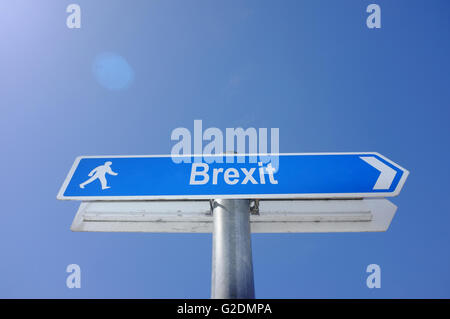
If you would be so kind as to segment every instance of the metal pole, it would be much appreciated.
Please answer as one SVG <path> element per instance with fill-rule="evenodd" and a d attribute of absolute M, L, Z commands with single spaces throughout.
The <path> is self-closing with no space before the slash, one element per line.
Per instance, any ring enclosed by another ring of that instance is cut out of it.
<path fill-rule="evenodd" d="M 211 297 L 215 299 L 250 299 L 255 297 L 252 258 L 250 223 L 249 219 L 250 213 L 250 201 L 243 199 L 219 199 L 214 201 L 213 212 L 214 227 L 213 234 L 212 273 L 212 284 Z"/>

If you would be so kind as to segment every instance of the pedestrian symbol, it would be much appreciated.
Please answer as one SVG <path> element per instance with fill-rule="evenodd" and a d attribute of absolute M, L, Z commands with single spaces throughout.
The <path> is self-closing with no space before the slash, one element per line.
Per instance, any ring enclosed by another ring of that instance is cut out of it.
<path fill-rule="evenodd" d="M 84 189 L 85 185 L 89 184 L 94 181 L 94 180 L 99 179 L 101 184 L 102 190 L 110 188 L 111 187 L 107 186 L 107 182 L 106 177 L 105 178 L 106 173 L 115 176 L 119 174 L 113 171 L 112 171 L 111 167 L 112 161 L 108 161 L 104 163 L 104 164 L 93 169 L 88 175 L 90 178 L 84 182 L 80 184 L 80 188 Z"/>

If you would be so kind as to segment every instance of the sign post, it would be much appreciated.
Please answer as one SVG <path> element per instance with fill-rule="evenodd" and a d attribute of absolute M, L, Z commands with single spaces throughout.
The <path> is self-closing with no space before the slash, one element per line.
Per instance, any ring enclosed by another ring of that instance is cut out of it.
<path fill-rule="evenodd" d="M 249 218 L 250 214 L 250 205 L 249 200 L 243 199 L 219 199 L 214 201 L 213 206 L 213 217 L 214 221 L 213 236 L 212 273 L 211 297 L 215 299 L 253 299 L 255 294 L 254 291 L 254 283 L 251 242 L 250 222 Z"/>
<path fill-rule="evenodd" d="M 57 196 L 60 200 L 78 200 L 82 202 L 71 227 L 73 231 L 132 232 L 200 232 L 213 234 L 212 272 L 211 298 L 255 298 L 251 243 L 251 233 L 316 232 L 354 232 L 387 231 L 397 207 L 383 197 L 398 196 L 410 172 L 376 152 L 360 153 L 236 154 L 165 156 L 83 156 L 76 159 Z M 255 200 L 255 206 L 250 214 L 250 200 Z"/>

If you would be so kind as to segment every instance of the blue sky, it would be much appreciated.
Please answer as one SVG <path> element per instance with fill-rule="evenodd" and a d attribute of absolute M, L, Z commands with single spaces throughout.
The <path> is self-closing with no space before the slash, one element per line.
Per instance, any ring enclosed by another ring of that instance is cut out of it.
<path fill-rule="evenodd" d="M 23 0 L 0 2 L 0 147 L 2 218 L 0 224 L 0 298 L 210 298 L 211 234 L 72 233 L 69 228 L 79 203 L 56 201 L 56 194 L 77 155 L 168 154 L 173 146 L 169 134 L 177 127 L 193 128 L 193 120 L 202 119 L 204 127 L 279 127 L 281 152 L 351 152 L 376 151 L 397 162 L 411 173 L 401 194 L 392 200 L 399 208 L 389 230 L 384 233 L 300 234 L 260 234 L 252 236 L 256 294 L 258 298 L 450 298 L 449 208 L 448 199 L 450 174 L 448 164 L 449 150 L 450 52 L 450 3 L 444 0 L 424 1 L 353 1 L 349 0 L 241 1 L 39 1 Z M 382 12 L 382 29 L 372 30 L 365 26 L 367 4 L 380 4 Z M 82 289 L 68 289 L 65 284 L 67 264 L 79 263 L 82 273 Z M 373 263 L 380 264 L 382 272 L 382 289 L 367 289 L 365 267 Z M 78 2 L 82 11 L 82 29 L 67 29 L 66 6 Z"/>

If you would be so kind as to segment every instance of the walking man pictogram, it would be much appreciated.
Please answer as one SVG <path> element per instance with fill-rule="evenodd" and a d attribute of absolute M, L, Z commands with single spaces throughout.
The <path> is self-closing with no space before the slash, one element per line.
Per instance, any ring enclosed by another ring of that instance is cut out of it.
<path fill-rule="evenodd" d="M 106 174 L 107 173 L 114 176 L 118 175 L 118 173 L 113 172 L 110 166 L 111 166 L 112 162 L 108 161 L 104 163 L 104 164 L 93 169 L 88 175 L 90 178 L 84 182 L 79 185 L 82 189 L 88 184 L 92 182 L 97 179 L 99 179 L 101 184 L 102 190 L 110 188 L 111 187 L 107 186 L 107 181 L 105 176 Z"/>

